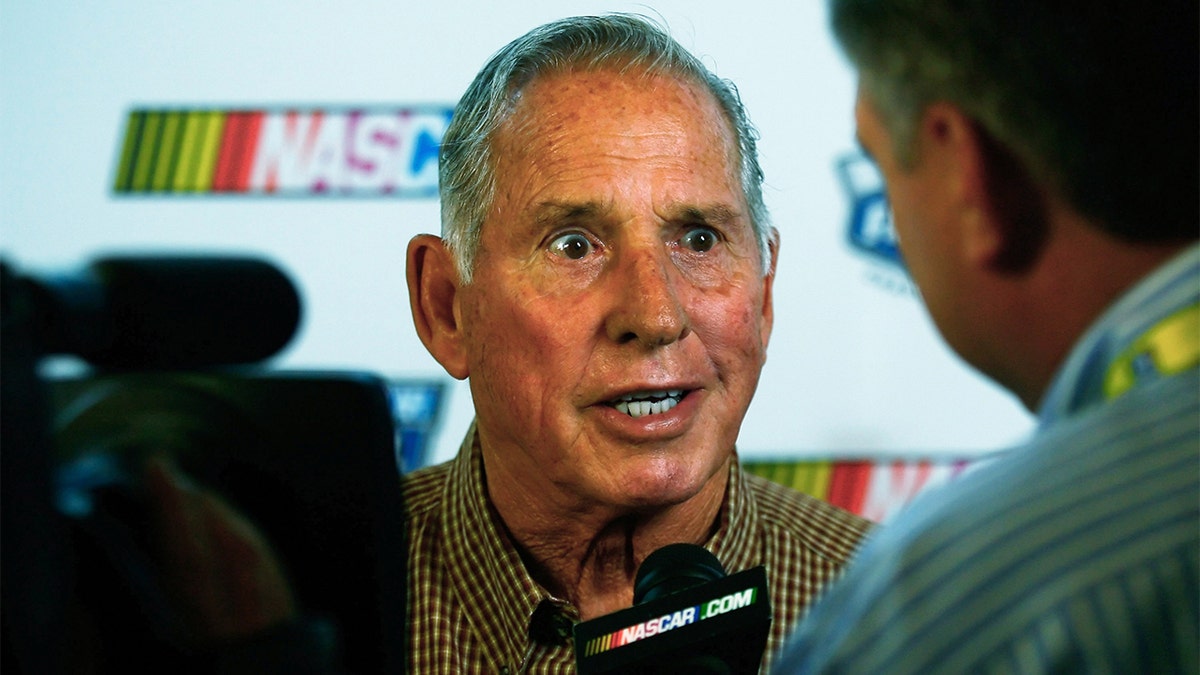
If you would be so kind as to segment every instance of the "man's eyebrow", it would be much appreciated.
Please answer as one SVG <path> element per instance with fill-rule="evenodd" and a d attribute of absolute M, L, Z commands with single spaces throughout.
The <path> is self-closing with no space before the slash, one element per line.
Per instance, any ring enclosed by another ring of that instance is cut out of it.
<path fill-rule="evenodd" d="M 593 218 L 609 210 L 608 206 L 595 201 L 579 202 L 559 201 L 551 200 L 539 204 L 534 210 L 534 222 L 540 225 L 551 225 L 565 221 Z"/>
<path fill-rule="evenodd" d="M 672 220 L 715 225 L 726 225 L 736 220 L 740 214 L 732 208 L 724 204 L 713 204 L 704 206 L 684 205 L 671 209 L 669 213 Z"/>

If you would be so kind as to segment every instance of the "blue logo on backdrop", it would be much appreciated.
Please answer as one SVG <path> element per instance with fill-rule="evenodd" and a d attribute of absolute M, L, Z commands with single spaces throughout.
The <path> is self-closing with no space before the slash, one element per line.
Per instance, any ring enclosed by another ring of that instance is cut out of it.
<path fill-rule="evenodd" d="M 848 241 L 853 248 L 876 259 L 903 269 L 904 265 L 897 243 L 898 239 L 894 228 L 882 178 L 872 162 L 859 152 L 844 155 L 837 160 L 837 172 L 851 206 L 847 229 Z"/>
<path fill-rule="evenodd" d="M 429 464 L 429 455 L 439 422 L 446 394 L 444 382 L 435 380 L 395 380 L 388 383 L 396 433 L 396 464 L 401 473 L 413 471 Z"/>

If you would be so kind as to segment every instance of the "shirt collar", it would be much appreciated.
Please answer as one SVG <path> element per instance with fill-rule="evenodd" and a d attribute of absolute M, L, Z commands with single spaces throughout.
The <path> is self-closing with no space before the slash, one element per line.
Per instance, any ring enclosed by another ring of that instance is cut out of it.
<path fill-rule="evenodd" d="M 540 604 L 546 600 L 565 605 L 555 599 L 530 576 L 498 515 L 487 500 L 482 461 L 475 425 L 472 424 L 461 448 L 453 462 L 445 490 L 447 563 L 448 571 L 461 599 L 476 604 L 463 613 L 470 622 L 482 624 L 474 626 L 475 632 L 488 650 L 502 662 L 520 662 L 527 648 L 531 621 Z"/>
<path fill-rule="evenodd" d="M 718 518 L 718 528 L 705 544 L 730 574 L 761 564 L 761 556 L 754 545 L 757 519 L 757 508 L 750 494 L 745 475 L 735 453 L 732 459 L 726 491 Z"/>

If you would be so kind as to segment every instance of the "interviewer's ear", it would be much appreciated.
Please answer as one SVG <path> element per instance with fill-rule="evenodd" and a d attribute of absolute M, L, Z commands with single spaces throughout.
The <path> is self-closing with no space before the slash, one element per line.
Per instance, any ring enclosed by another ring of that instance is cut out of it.
<path fill-rule="evenodd" d="M 413 238 L 408 244 L 406 276 L 411 310 L 416 330 L 422 342 L 430 353 L 453 378 L 464 379 L 469 375 L 457 302 L 459 279 L 453 258 L 442 239 L 434 235 L 422 234 Z"/>
<path fill-rule="evenodd" d="M 960 215 L 962 248 L 967 260 L 979 267 L 1003 273 L 1019 273 L 1035 260 L 1046 235 L 1042 193 L 1022 163 L 1011 150 L 1000 143 L 976 121 L 955 105 L 948 103 L 933 103 L 926 109 L 922 121 L 926 144 L 922 149 L 936 148 L 943 152 L 950 184 L 945 187 L 956 197 Z"/>
<path fill-rule="evenodd" d="M 983 169 L 983 182 L 986 187 L 987 209 L 999 242 L 987 260 L 994 270 L 1008 275 L 1024 273 L 1038 261 L 1050 233 L 1048 216 L 1047 191 L 1031 173 L 1028 167 L 1011 148 L 1005 146 L 987 131 L 976 125 L 975 132 Z"/>

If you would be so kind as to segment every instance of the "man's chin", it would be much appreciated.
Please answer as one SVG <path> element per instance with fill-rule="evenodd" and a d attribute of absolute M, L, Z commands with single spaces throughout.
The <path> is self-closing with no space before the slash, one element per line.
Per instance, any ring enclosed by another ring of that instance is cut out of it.
<path fill-rule="evenodd" d="M 696 497 L 708 486 L 717 487 L 713 482 L 720 482 L 723 488 L 726 467 L 723 462 L 715 466 L 703 466 L 696 463 L 658 462 L 648 466 L 631 468 L 622 481 L 622 500 L 632 508 L 647 510 L 676 506 Z"/>

